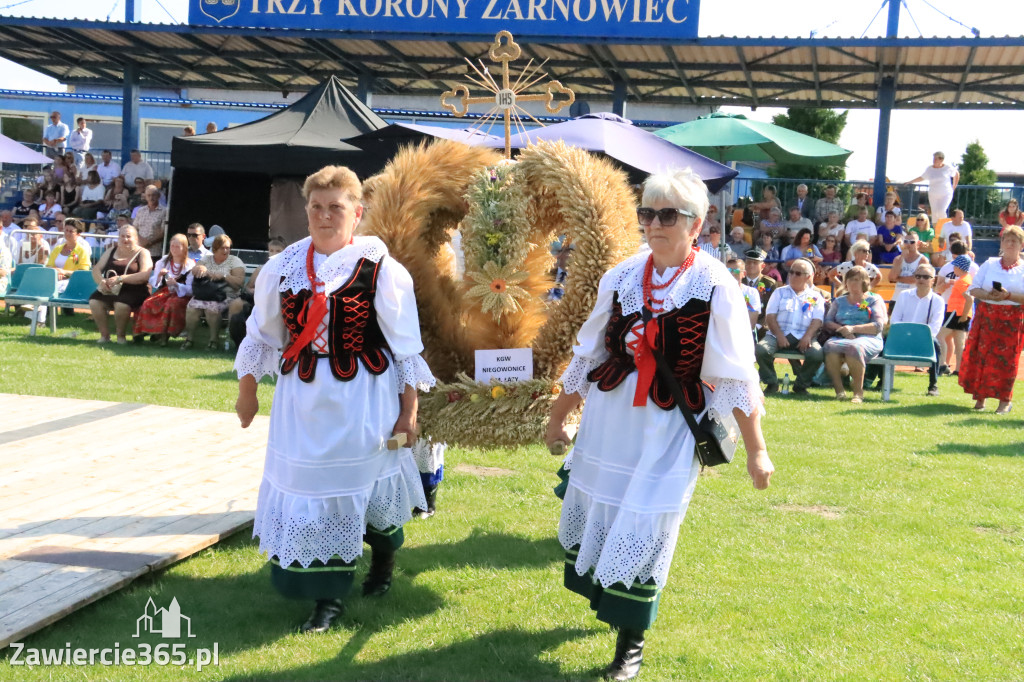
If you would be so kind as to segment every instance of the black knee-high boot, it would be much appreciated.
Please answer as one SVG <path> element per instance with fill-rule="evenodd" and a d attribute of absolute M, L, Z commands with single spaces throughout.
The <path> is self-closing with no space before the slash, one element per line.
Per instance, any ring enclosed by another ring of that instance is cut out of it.
<path fill-rule="evenodd" d="M 643 657 L 644 637 L 644 631 L 625 628 L 619 628 L 614 659 L 605 671 L 604 675 L 605 679 L 621 681 L 635 678 L 639 673 Z"/>
<path fill-rule="evenodd" d="M 300 631 L 304 633 L 323 633 L 330 629 L 334 620 L 342 614 L 344 610 L 342 601 L 338 599 L 324 599 L 316 601 L 313 611 L 305 623 L 301 626 Z"/>
<path fill-rule="evenodd" d="M 381 596 L 388 592 L 391 586 L 395 560 L 395 550 L 374 548 L 372 552 L 370 569 L 362 585 L 362 592 L 364 596 Z"/>

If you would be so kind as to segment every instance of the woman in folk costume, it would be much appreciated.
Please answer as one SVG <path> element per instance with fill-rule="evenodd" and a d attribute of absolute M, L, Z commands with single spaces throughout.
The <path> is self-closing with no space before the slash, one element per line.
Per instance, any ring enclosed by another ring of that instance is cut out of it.
<path fill-rule="evenodd" d="M 767 488 L 773 469 L 760 428 L 763 400 L 754 363 L 754 349 L 745 299 L 723 263 L 694 247 L 708 203 L 706 186 L 688 170 L 650 176 L 644 185 L 642 206 L 636 211 L 650 247 L 610 270 L 601 280 L 595 309 L 580 331 L 574 357 L 561 379 L 565 390 L 554 403 L 546 438 L 549 446 L 569 440 L 563 425 L 568 414 L 586 397 L 576 444 L 564 466 L 569 472 L 558 536 L 566 552 L 564 581 L 567 588 L 589 599 L 598 619 L 619 628 L 615 655 L 604 676 L 621 681 L 637 676 L 641 664 L 645 630 L 654 623 L 661 591 L 666 584 L 680 525 L 692 495 L 699 471 L 694 439 L 667 386 L 658 377 L 650 343 L 664 355 L 697 421 L 709 410 L 724 421 L 735 419 L 747 449 L 747 467 L 756 489 Z"/>
<path fill-rule="evenodd" d="M 310 235 L 271 259 L 260 274 L 254 292 L 254 308 L 234 365 L 240 378 L 237 410 L 243 428 L 249 425 L 258 409 L 256 385 L 260 377 L 280 371 L 273 401 L 264 475 L 258 497 L 254 534 L 270 558 L 272 584 L 286 597 L 315 600 L 315 608 L 301 631 L 324 632 L 342 611 L 342 602 L 353 582 L 355 563 L 365 541 L 372 549 L 371 567 L 363 586 L 363 595 L 382 595 L 390 588 L 395 552 L 404 540 L 402 525 L 411 519 L 413 508 L 426 505 L 410 448 L 389 451 L 385 446 L 391 435 L 405 434 L 410 444 L 416 439 L 417 389 L 427 390 L 435 381 L 419 354 L 423 350 L 411 277 L 376 237 L 352 237 L 362 214 L 360 183 L 352 170 L 332 165 L 308 177 L 303 188 Z"/>

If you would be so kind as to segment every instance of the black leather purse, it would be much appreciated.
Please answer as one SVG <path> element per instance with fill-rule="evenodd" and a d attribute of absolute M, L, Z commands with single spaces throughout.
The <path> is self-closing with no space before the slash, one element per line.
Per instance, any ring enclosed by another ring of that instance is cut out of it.
<path fill-rule="evenodd" d="M 712 417 L 710 411 L 706 411 L 699 424 L 687 405 L 683 392 L 662 353 L 655 348 L 651 348 L 656 361 L 657 374 L 669 389 L 678 407 L 695 438 L 695 452 L 702 467 L 709 467 L 730 463 L 733 458 L 733 448 L 723 448 L 722 443 L 731 439 L 728 430 L 720 420 Z M 643 311 L 643 318 L 645 325 L 653 316 L 646 306 Z"/>
<path fill-rule="evenodd" d="M 222 302 L 227 299 L 227 286 L 225 282 L 221 281 L 214 281 L 208 277 L 203 277 L 193 279 L 193 297 L 198 300 L 203 301 Z"/>

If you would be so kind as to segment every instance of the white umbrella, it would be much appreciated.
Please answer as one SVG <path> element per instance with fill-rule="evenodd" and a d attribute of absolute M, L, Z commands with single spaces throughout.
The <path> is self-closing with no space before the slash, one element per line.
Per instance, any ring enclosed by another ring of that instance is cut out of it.
<path fill-rule="evenodd" d="M 35 151 L 23 144 L 1 134 L 0 135 L 0 163 L 25 164 L 31 165 L 46 164 L 51 164 L 53 160 L 41 153 Z"/>

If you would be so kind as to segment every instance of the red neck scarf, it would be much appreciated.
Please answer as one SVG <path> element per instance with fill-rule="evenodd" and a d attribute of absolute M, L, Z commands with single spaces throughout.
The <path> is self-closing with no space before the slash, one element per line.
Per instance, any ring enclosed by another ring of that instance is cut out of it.
<path fill-rule="evenodd" d="M 643 327 L 639 339 L 627 345 L 634 350 L 634 361 L 638 371 L 637 383 L 634 396 L 633 407 L 646 407 L 648 394 L 656 372 L 657 363 L 653 353 L 658 333 L 657 321 L 652 317 Z M 655 303 L 661 304 L 664 299 L 654 299 L 653 291 L 666 289 L 675 282 L 680 275 L 692 265 L 697 249 L 694 248 L 671 278 L 662 285 L 653 285 L 653 255 L 649 257 L 644 270 L 643 283 L 644 306 L 653 313 Z"/>
<path fill-rule="evenodd" d="M 285 351 L 283 355 L 285 360 L 297 358 L 301 350 L 311 343 L 316 336 L 320 324 L 328 311 L 327 298 L 324 289 L 324 283 L 316 277 L 314 265 L 314 247 L 311 241 L 308 249 L 306 261 L 306 273 L 311 286 L 312 295 L 307 301 L 303 309 L 298 316 L 298 321 L 303 327 L 303 331 Z"/>

